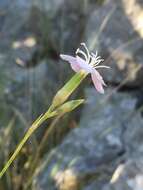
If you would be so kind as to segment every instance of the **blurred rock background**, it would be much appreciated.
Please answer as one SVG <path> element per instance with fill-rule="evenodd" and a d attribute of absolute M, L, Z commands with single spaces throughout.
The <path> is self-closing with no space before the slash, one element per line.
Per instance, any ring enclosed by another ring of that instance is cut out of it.
<path fill-rule="evenodd" d="M 0 182 L 0 190 L 18 190 L 22 189 L 43 190 L 97 190 L 101 189 L 106 190 L 139 190 L 143 189 L 143 164 L 142 160 L 143 152 L 143 143 L 142 139 L 143 131 L 142 107 L 143 103 L 143 31 L 143 0 L 41 0 L 0 0 L 0 97 L 1 101 L 0 108 L 0 166 L 2 167 L 33 120 L 40 114 L 46 111 L 55 93 L 73 74 L 68 64 L 59 59 L 59 53 L 66 53 L 73 54 L 80 43 L 84 41 L 93 52 L 97 50 L 105 60 L 105 64 L 109 65 L 112 69 L 101 72 L 108 86 L 104 96 L 98 95 L 88 79 L 73 96 L 78 97 L 84 97 L 88 100 L 83 107 L 59 120 L 53 132 L 48 138 L 42 150 L 36 167 L 32 170 L 30 164 L 33 160 L 40 143 L 44 136 L 46 129 L 50 123 L 49 122 L 32 137 L 27 144 L 4 178 Z"/>

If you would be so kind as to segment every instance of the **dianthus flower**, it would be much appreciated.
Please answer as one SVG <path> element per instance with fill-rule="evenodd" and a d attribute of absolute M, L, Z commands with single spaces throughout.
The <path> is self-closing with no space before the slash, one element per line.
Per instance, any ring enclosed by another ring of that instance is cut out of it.
<path fill-rule="evenodd" d="M 110 68 L 107 66 L 103 65 L 99 65 L 100 63 L 104 61 L 104 59 L 102 59 L 100 55 L 99 57 L 97 51 L 95 54 L 91 52 L 91 54 L 84 42 L 80 44 L 84 49 L 86 51 L 84 51 L 79 48 L 76 51 L 76 55 L 75 57 L 73 56 L 62 54 L 60 56 L 62 59 L 69 62 L 72 68 L 75 72 L 78 72 L 82 70 L 88 74 L 91 74 L 91 77 L 95 87 L 97 90 L 99 92 L 103 94 L 104 93 L 104 89 L 103 86 L 107 86 L 106 85 L 102 77 L 98 71 L 96 70 L 99 68 Z"/>

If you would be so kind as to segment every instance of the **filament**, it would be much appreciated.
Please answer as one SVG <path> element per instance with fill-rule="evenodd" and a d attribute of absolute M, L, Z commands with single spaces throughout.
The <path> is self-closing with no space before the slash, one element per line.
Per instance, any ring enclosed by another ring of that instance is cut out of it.
<path fill-rule="evenodd" d="M 86 61 L 88 61 L 88 57 L 87 56 L 83 51 L 78 48 L 76 52 L 76 54 L 82 54 L 84 57 Z"/>

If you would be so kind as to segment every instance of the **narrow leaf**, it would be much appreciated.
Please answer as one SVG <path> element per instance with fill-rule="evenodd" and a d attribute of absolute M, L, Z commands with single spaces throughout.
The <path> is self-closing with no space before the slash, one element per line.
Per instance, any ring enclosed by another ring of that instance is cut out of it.
<path fill-rule="evenodd" d="M 77 100 L 72 100 L 67 102 L 59 107 L 53 112 L 55 115 L 64 114 L 70 112 L 76 108 L 81 104 L 84 103 L 84 99 L 81 99 Z"/>
<path fill-rule="evenodd" d="M 75 74 L 64 86 L 64 87 L 61 88 L 57 93 L 53 99 L 52 105 L 51 106 L 51 110 L 55 109 L 58 106 L 64 103 L 67 99 L 72 93 L 80 84 L 82 81 L 87 75 L 84 71 L 80 71 L 80 72 Z"/>

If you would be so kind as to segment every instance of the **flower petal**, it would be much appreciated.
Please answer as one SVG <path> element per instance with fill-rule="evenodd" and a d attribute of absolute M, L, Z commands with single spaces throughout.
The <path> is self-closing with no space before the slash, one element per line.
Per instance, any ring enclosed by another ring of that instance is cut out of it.
<path fill-rule="evenodd" d="M 102 84 L 102 85 L 107 86 L 104 81 L 102 77 L 99 72 L 95 69 L 93 67 L 93 73 L 95 73 L 97 78 L 99 79 L 97 80 L 100 80 Z"/>
<path fill-rule="evenodd" d="M 103 85 L 105 85 L 105 84 L 102 77 L 99 73 L 99 72 L 94 69 L 94 70 L 91 74 L 92 80 L 96 89 L 97 89 L 97 91 L 103 94 L 104 92 Z"/>
<path fill-rule="evenodd" d="M 63 60 L 68 61 L 71 65 L 72 68 L 75 72 L 79 72 L 81 70 L 80 65 L 79 65 L 76 57 L 70 56 L 68 55 L 60 54 L 60 56 Z"/>
<path fill-rule="evenodd" d="M 81 68 L 82 69 L 88 73 L 91 73 L 93 69 L 91 66 L 92 65 L 90 65 L 83 59 L 78 56 L 76 56 L 76 57 L 78 64 Z"/>

